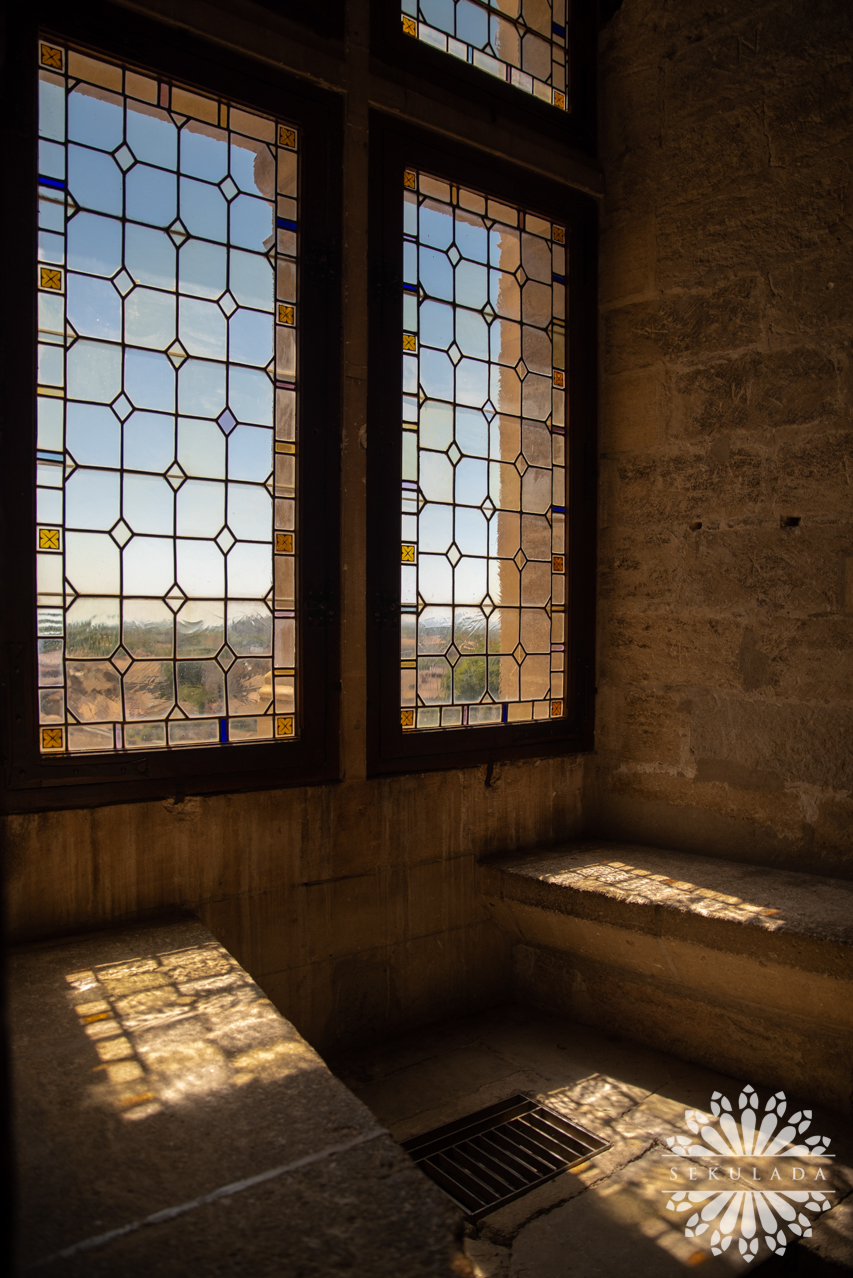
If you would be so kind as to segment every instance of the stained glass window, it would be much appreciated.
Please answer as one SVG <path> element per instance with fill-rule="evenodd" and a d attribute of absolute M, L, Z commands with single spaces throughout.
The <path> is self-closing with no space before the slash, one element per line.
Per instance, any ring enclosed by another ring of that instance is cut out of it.
<path fill-rule="evenodd" d="M 526 210 L 409 168 L 404 175 L 403 390 L 401 564 L 401 725 L 408 731 L 519 723 L 564 717 L 565 595 L 565 322 L 566 268 L 565 228 Z"/>
<path fill-rule="evenodd" d="M 568 95 L 566 35 L 566 0 L 401 0 L 403 31 L 563 110 L 567 109 Z"/>
<path fill-rule="evenodd" d="M 44 754 L 154 749 L 296 738 L 296 522 L 297 132 L 288 123 L 44 39 L 38 46 L 40 90 L 38 305 L 39 327 L 36 561 L 40 744 Z"/>

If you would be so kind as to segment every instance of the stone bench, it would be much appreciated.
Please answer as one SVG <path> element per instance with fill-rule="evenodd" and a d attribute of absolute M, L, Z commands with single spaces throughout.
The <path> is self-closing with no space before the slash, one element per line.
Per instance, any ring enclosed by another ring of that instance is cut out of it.
<path fill-rule="evenodd" d="M 459 1216 L 286 1020 L 227 952 L 196 920 L 184 919 L 33 946 L 13 952 L 9 968 L 19 1214 L 17 1272 L 130 1278 L 198 1274 L 323 1278 L 341 1272 L 352 1278 L 449 1278 L 460 1271 Z"/>
<path fill-rule="evenodd" d="M 484 862 L 480 867 L 480 889 L 494 919 L 513 939 L 513 979 L 515 999 L 599 1027 L 738 1077 L 785 1089 L 849 1114 L 853 1087 L 853 883 L 639 846 L 585 840 L 530 856 Z"/>

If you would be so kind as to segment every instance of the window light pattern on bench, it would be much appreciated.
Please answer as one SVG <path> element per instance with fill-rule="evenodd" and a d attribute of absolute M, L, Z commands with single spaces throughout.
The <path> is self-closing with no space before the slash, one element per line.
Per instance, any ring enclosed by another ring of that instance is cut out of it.
<path fill-rule="evenodd" d="M 482 3 L 463 0 L 401 0 L 403 32 L 448 53 L 562 110 L 567 110 L 568 96 L 566 49 L 566 0 L 492 0 Z"/>
<path fill-rule="evenodd" d="M 404 730 L 447 729 L 561 717 L 564 713 L 565 487 L 565 229 L 533 214 L 412 169 L 404 174 L 403 419 L 401 579 L 401 723 Z"/>
<path fill-rule="evenodd" d="M 38 478 L 36 531 L 40 748 L 46 754 L 131 750 L 295 738 L 295 538 L 297 266 L 297 132 L 288 124 L 43 40 L 40 44 Z"/>

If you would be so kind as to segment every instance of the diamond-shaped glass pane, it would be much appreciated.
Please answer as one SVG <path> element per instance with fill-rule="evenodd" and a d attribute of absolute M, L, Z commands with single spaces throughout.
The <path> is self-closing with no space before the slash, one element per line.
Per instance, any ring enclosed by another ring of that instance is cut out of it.
<path fill-rule="evenodd" d="M 123 393 L 114 402 L 112 406 L 113 410 L 122 421 L 129 415 L 132 410 L 132 405 Z"/>
<path fill-rule="evenodd" d="M 447 557 L 450 561 L 452 565 L 456 565 L 462 556 L 455 543 L 450 546 L 450 548 L 447 553 Z"/>
<path fill-rule="evenodd" d="M 124 546 L 132 535 L 131 531 L 123 520 L 120 520 L 111 531 L 112 536 L 119 546 Z"/>
<path fill-rule="evenodd" d="M 113 281 L 114 285 L 119 292 L 124 296 L 134 287 L 134 282 L 126 270 L 121 270 Z"/>
<path fill-rule="evenodd" d="M 218 655 L 217 659 L 220 665 L 226 670 L 228 670 L 235 660 L 235 656 L 231 649 L 225 646 Z"/>
<path fill-rule="evenodd" d="M 112 662 L 119 670 L 124 671 L 131 663 L 131 658 L 124 648 L 119 647 L 112 657 Z"/>

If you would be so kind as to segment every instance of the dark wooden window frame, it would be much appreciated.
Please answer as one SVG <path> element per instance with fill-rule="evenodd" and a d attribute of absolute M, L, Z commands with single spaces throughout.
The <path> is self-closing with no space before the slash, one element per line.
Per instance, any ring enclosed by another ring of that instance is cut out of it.
<path fill-rule="evenodd" d="M 368 537 L 369 769 L 374 774 L 471 766 L 479 763 L 590 750 L 593 745 L 596 510 L 596 364 L 597 204 L 593 198 L 525 169 L 373 111 L 370 120 L 370 226 L 369 259 L 371 287 L 368 434 Z M 565 224 L 568 256 L 567 321 L 567 620 L 564 718 L 490 727 L 403 732 L 400 721 L 400 507 L 401 475 L 403 171 L 409 166 L 479 189 Z"/>
<path fill-rule="evenodd" d="M 562 111 L 477 68 L 404 33 L 402 28 L 400 0 L 372 0 L 371 27 L 371 57 L 381 65 L 382 73 L 409 87 L 420 80 L 426 81 L 481 112 L 486 111 L 494 124 L 519 123 L 540 136 L 592 158 L 596 150 L 596 80 L 597 14 L 595 0 L 567 0 L 569 19 L 567 28 L 568 62 L 570 75 L 569 110 Z"/>
<path fill-rule="evenodd" d="M 340 314 L 340 241 L 342 110 L 340 98 L 263 63 L 100 0 L 69 5 L 42 0 L 13 8 L 6 23 L 2 224 L 6 249 L 0 327 L 3 354 L 0 428 L 3 468 L 0 551 L 4 589 L 0 683 L 3 700 L 3 805 L 8 812 L 100 804 L 186 793 L 231 791 L 317 782 L 337 777 L 339 674 L 338 621 L 338 493 L 337 436 L 340 418 L 341 319 Z M 299 740 L 47 759 L 38 753 L 35 653 L 35 474 L 37 122 L 37 39 L 40 33 L 225 96 L 258 110 L 277 113 L 299 125 L 303 142 L 301 205 L 300 381 L 302 393 L 300 451 L 301 690 L 304 709 Z"/>
<path fill-rule="evenodd" d="M 309 26 L 324 37 L 343 41 L 345 22 L 345 0 L 254 0 L 257 4 L 285 18 Z"/>

